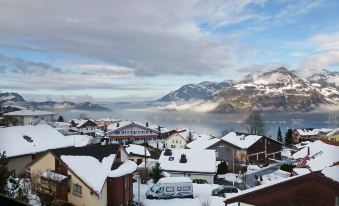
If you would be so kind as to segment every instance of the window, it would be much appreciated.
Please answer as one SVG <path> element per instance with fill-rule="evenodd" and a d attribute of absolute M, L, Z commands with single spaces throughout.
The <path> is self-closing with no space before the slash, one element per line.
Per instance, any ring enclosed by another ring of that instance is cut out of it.
<path fill-rule="evenodd" d="M 174 187 L 167 187 L 166 190 L 166 192 L 174 192 Z"/>
<path fill-rule="evenodd" d="M 173 138 L 172 143 L 175 143 L 175 140 Z"/>
<path fill-rule="evenodd" d="M 182 187 L 177 187 L 177 191 L 182 191 Z"/>
<path fill-rule="evenodd" d="M 219 147 L 224 147 L 223 143 L 221 141 L 219 144 Z"/>
<path fill-rule="evenodd" d="M 189 191 L 190 190 L 190 186 L 184 186 L 183 189 L 183 191 Z"/>
<path fill-rule="evenodd" d="M 175 145 L 171 145 L 171 148 L 175 148 Z"/>
<path fill-rule="evenodd" d="M 82 187 L 78 184 L 73 184 L 73 194 L 74 194 L 78 196 L 82 196 Z"/>
<path fill-rule="evenodd" d="M 174 160 L 174 157 L 168 157 L 170 158 L 167 160 L 172 161 Z"/>
<path fill-rule="evenodd" d="M 164 188 L 162 187 L 161 186 L 157 192 L 158 193 L 163 193 L 164 192 Z"/>
<path fill-rule="evenodd" d="M 215 152 L 217 158 L 218 156 L 219 158 L 218 152 Z"/>

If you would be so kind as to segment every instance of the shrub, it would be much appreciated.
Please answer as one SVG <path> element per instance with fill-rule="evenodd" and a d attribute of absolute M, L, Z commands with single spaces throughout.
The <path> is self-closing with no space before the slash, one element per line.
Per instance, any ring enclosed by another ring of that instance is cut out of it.
<path fill-rule="evenodd" d="M 207 180 L 201 179 L 195 179 L 194 178 L 193 183 L 202 184 L 207 184 L 208 183 Z"/>

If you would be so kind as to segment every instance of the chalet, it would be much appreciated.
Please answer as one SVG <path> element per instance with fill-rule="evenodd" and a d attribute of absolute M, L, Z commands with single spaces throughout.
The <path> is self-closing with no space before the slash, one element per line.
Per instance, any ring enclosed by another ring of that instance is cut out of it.
<path fill-rule="evenodd" d="M 326 137 L 327 134 L 333 130 L 329 129 L 325 129 L 307 128 L 302 128 L 298 129 L 294 129 L 292 135 L 292 142 L 293 144 L 297 144 L 303 141 L 313 141 L 318 140 L 322 138 Z"/>
<path fill-rule="evenodd" d="M 117 144 L 112 144 L 108 145 L 94 145 L 83 147 L 71 148 L 67 148 L 51 150 L 26 167 L 28 175 L 32 178 L 40 178 L 41 186 L 49 185 L 48 188 L 41 187 L 41 192 L 54 195 L 58 200 L 76 205 L 89 206 L 93 205 L 102 206 L 114 206 L 127 205 L 133 196 L 132 173 L 136 170 L 137 166 L 135 163 L 127 159 L 127 154 L 123 147 Z"/>
<path fill-rule="evenodd" d="M 251 188 L 243 191 L 234 196 L 229 197 L 225 201 L 225 205 L 234 205 L 231 203 L 242 202 L 249 204 L 265 206 L 269 206 L 273 205 L 278 206 L 283 206 L 287 205 L 291 206 L 308 205 L 320 205 L 329 206 L 338 204 L 339 190 L 339 166 L 327 168 L 321 172 L 314 172 L 307 174 L 288 178 L 275 182 Z"/>
<path fill-rule="evenodd" d="M 165 148 L 180 149 L 185 148 L 185 146 L 188 142 L 189 141 L 189 137 L 190 135 L 192 139 L 193 137 L 193 136 L 192 132 L 188 131 L 186 130 L 188 129 L 180 129 L 176 130 L 173 130 L 169 132 L 169 136 L 165 139 Z"/>
<path fill-rule="evenodd" d="M 335 142 L 339 142 L 339 128 L 338 128 L 336 129 L 335 129 L 331 132 L 327 134 L 325 138 L 331 141 Z"/>
<path fill-rule="evenodd" d="M 69 127 L 71 131 L 74 131 L 79 133 L 80 134 L 85 134 L 90 136 L 95 137 L 96 129 L 96 123 L 92 120 L 86 119 L 72 119 L 69 123 Z"/>
<path fill-rule="evenodd" d="M 25 174 L 25 166 L 27 165 L 50 149 L 51 149 L 75 146 L 83 146 L 89 144 L 90 140 L 89 136 L 80 135 L 74 136 L 64 136 L 54 128 L 48 125 L 42 125 L 31 126 L 31 125 L 0 128 L 0 154 L 4 151 L 6 152 L 6 156 L 9 160 L 8 166 L 10 170 L 15 170 L 16 176 L 21 176 Z"/>
<path fill-rule="evenodd" d="M 275 159 L 281 159 L 282 143 L 267 137 L 258 135 L 254 135 L 242 133 L 235 132 L 231 132 L 219 139 L 215 138 L 209 140 L 206 149 L 212 149 L 216 151 L 216 157 L 218 161 L 227 161 L 229 172 L 234 170 L 234 162 L 239 162 L 237 163 L 246 162 L 254 162 L 263 160 L 268 158 Z"/>
<path fill-rule="evenodd" d="M 56 120 L 56 114 L 52 112 L 45 111 L 33 109 L 32 110 L 24 109 L 23 110 L 15 111 L 6 113 L 1 116 L 5 117 L 6 119 L 10 119 L 11 124 L 8 126 L 16 126 L 31 125 L 44 124 L 52 122 Z"/>
<path fill-rule="evenodd" d="M 178 177 L 183 176 L 190 177 L 192 180 L 197 179 L 201 179 L 205 180 L 209 183 L 213 183 L 213 179 L 216 172 L 216 159 L 214 150 L 207 150 L 185 149 L 165 149 L 161 154 L 159 160 L 160 166 L 164 171 L 169 173 L 173 177 Z"/>
<path fill-rule="evenodd" d="M 125 142 L 142 143 L 157 143 L 159 131 L 150 127 L 148 123 L 144 124 L 138 122 L 132 121 L 122 121 L 115 124 L 112 124 L 107 127 L 108 132 L 107 130 L 106 136 L 108 136 L 109 140 L 110 143 L 114 143 L 118 142 L 121 143 Z"/>
<path fill-rule="evenodd" d="M 96 120 L 95 122 L 100 129 L 104 131 L 107 130 L 107 127 L 112 124 L 115 124 L 122 121 L 119 119 L 114 118 L 110 117 L 104 117 L 106 118 L 101 118 Z"/>
<path fill-rule="evenodd" d="M 146 156 L 146 159 L 151 158 L 151 154 L 150 153 L 146 147 L 141 145 L 130 144 L 125 148 L 128 155 L 128 159 L 132 161 L 133 161 L 139 165 L 143 162 Z"/>

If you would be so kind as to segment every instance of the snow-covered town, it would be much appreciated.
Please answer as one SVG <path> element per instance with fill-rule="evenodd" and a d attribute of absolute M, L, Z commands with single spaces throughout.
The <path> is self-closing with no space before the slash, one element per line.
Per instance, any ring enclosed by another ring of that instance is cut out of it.
<path fill-rule="evenodd" d="M 339 206 L 339 0 L 107 0 L 0 0 L 0 206 Z"/>
<path fill-rule="evenodd" d="M 188 205 L 289 205 L 292 197 L 295 205 L 327 205 L 336 201 L 339 184 L 339 128 L 290 128 L 284 136 L 279 129 L 276 137 L 234 131 L 230 131 L 223 136 L 212 136 L 208 134 L 200 134 L 188 128 L 166 128 L 155 123 L 104 117 L 99 119 L 74 119 L 64 122 L 63 117 L 51 112 L 39 110 L 17 109 L 17 111 L 4 113 L 0 134 L 1 168 L 5 168 L 8 173 L 6 189 L 8 197 L 14 198 L 32 205 L 66 204 L 71 205 Z"/>

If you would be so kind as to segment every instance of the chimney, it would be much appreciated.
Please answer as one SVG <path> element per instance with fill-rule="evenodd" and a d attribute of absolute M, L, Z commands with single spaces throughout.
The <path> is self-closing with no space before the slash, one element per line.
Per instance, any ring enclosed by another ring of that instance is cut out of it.
<path fill-rule="evenodd" d="M 182 154 L 180 159 L 180 163 L 187 163 L 187 159 L 185 154 Z"/>
<path fill-rule="evenodd" d="M 116 126 L 119 127 L 120 126 L 119 121 Z"/>

